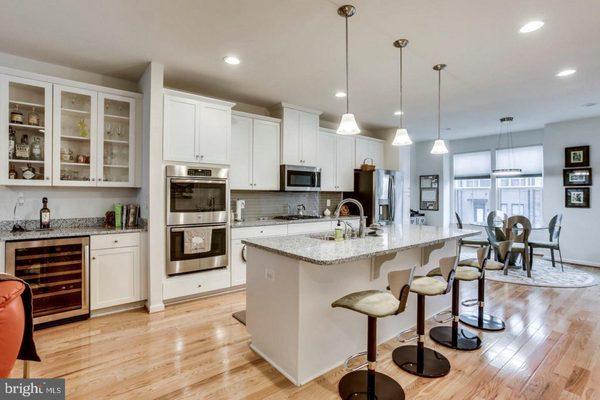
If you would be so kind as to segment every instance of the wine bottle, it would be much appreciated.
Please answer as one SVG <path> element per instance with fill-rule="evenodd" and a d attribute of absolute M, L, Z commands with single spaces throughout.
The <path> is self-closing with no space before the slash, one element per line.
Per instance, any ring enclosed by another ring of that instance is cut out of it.
<path fill-rule="evenodd" d="M 40 229 L 46 229 L 50 228 L 50 210 L 47 206 L 48 200 L 45 196 L 42 200 L 43 204 L 43 206 L 40 210 Z"/>

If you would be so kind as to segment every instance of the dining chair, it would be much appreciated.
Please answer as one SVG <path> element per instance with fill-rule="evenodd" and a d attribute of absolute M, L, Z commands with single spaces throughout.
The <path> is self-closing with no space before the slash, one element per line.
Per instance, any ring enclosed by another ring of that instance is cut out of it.
<path fill-rule="evenodd" d="M 531 263 L 533 259 L 533 252 L 535 248 L 549 249 L 551 254 L 552 266 L 556 268 L 555 260 L 555 256 L 554 251 L 557 250 L 558 251 L 561 267 L 561 269 L 564 273 L 564 268 L 560 246 L 560 236 L 562 225 L 562 214 L 557 214 L 551 219 L 548 227 L 549 235 L 549 241 L 529 241 L 530 259 Z"/>
<path fill-rule="evenodd" d="M 458 256 L 460 260 L 460 257 L 461 249 L 463 245 L 468 245 L 480 247 L 488 246 L 489 244 L 488 240 L 485 238 L 480 238 L 468 239 L 464 238 L 459 240 Z M 461 219 L 459 215 L 455 211 L 455 215 L 457 222 L 457 226 L 459 229 L 463 229 L 463 224 Z"/>
<path fill-rule="evenodd" d="M 500 210 L 494 210 L 489 213 L 487 217 L 487 225 L 492 227 L 497 226 L 497 222 L 502 222 L 502 226 L 505 226 L 508 217 L 506 213 Z"/>
<path fill-rule="evenodd" d="M 532 264 L 530 261 L 530 255 L 528 239 L 532 229 L 530 220 L 526 216 L 516 215 L 508 218 L 506 224 L 505 233 L 508 237 L 508 240 L 512 241 L 512 248 L 511 250 L 512 254 L 521 255 L 523 264 L 523 270 L 527 270 L 527 276 L 531 278 L 531 272 Z M 507 275 L 508 271 L 506 268 L 503 273 Z"/>

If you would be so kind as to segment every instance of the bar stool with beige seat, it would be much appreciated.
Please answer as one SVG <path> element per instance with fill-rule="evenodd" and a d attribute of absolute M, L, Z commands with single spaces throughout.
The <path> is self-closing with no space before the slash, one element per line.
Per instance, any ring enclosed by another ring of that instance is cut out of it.
<path fill-rule="evenodd" d="M 344 375 L 338 385 L 338 392 L 342 399 L 360 399 L 358 398 L 385 400 L 404 400 L 405 396 L 403 389 L 394 379 L 382 373 L 376 371 L 377 339 L 376 327 L 378 318 L 396 315 L 404 312 L 414 271 L 414 267 L 406 270 L 393 271 L 388 274 L 389 287 L 391 292 L 376 290 L 368 290 L 349 294 L 332 303 L 332 307 L 342 307 L 368 316 L 368 328 L 367 351 L 349 357 L 344 364 L 347 368 L 351 360 L 359 356 L 367 355 L 367 363 L 356 368 L 361 368 L 367 365 L 367 370 L 355 370 Z"/>
<path fill-rule="evenodd" d="M 482 342 L 478 335 L 466 329 L 459 327 L 459 318 L 460 286 L 460 281 L 472 281 L 479 280 L 483 274 L 483 270 L 478 267 L 478 265 L 483 265 L 489 250 L 489 245 L 478 249 L 477 254 L 477 265 L 473 266 L 459 264 L 456 270 L 452 288 L 452 326 L 438 326 L 431 329 L 429 333 L 430 337 L 436 342 L 446 347 L 459 350 L 475 350 L 481 347 Z M 441 268 L 435 268 L 426 275 L 430 277 L 442 276 Z"/>
<path fill-rule="evenodd" d="M 395 349 L 392 354 L 392 359 L 399 367 L 405 371 L 418 376 L 432 378 L 445 376 L 450 370 L 450 362 L 445 356 L 430 348 L 426 348 L 424 344 L 425 336 L 425 300 L 426 296 L 435 296 L 447 294 L 451 289 L 453 284 L 458 258 L 455 256 L 440 259 L 439 262 L 442 279 L 427 276 L 423 277 L 416 277 L 410 286 L 410 291 L 417 294 L 417 345 L 407 345 L 401 346 Z"/>
<path fill-rule="evenodd" d="M 497 317 L 485 313 L 485 270 L 503 270 L 509 262 L 512 242 L 508 241 L 496 242 L 496 251 L 498 255 L 499 261 L 484 258 L 482 259 L 479 254 L 477 258 L 463 260 L 459 262 L 459 266 L 468 267 L 475 267 L 480 269 L 481 275 L 478 281 L 478 297 L 475 304 L 479 305 L 477 314 L 461 314 L 459 318 L 460 322 L 466 325 L 479 329 L 489 331 L 500 331 L 505 329 L 505 324 L 503 320 Z M 468 300 L 462 303 L 465 305 L 473 300 Z"/>

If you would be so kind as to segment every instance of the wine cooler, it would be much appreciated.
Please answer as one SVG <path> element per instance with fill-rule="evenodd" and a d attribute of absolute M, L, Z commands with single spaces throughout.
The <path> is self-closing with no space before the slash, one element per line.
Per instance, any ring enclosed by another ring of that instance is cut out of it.
<path fill-rule="evenodd" d="M 7 272 L 29 283 L 33 296 L 33 316 L 35 325 L 51 323 L 58 323 L 62 320 L 80 319 L 89 317 L 89 257 L 89 237 L 76 237 L 60 239 L 11 242 L 6 243 L 6 262 Z"/>

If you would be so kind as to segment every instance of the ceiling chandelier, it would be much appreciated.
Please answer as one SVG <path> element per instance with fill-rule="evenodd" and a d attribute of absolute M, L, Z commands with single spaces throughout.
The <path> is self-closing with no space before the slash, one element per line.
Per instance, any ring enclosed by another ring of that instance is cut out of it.
<path fill-rule="evenodd" d="M 355 14 L 356 10 L 354 6 L 350 5 L 344 5 L 338 9 L 338 14 L 345 18 L 345 26 L 346 60 L 345 68 L 346 80 L 346 112 L 342 117 L 338 128 L 337 133 L 341 135 L 352 135 L 359 134 L 361 131 L 356 122 L 354 114 L 350 113 L 349 108 L 349 101 L 350 97 L 349 86 L 349 72 L 348 49 L 348 19 Z"/>
<path fill-rule="evenodd" d="M 522 170 L 519 168 L 514 167 L 515 163 L 514 162 L 513 146 L 512 137 L 512 127 L 513 117 L 504 117 L 500 119 L 501 127 L 500 133 L 498 139 L 498 144 L 497 148 L 501 148 L 501 143 L 504 132 L 506 132 L 507 139 L 507 143 L 509 154 L 509 163 L 507 168 L 497 168 L 492 170 L 492 175 L 499 177 L 515 176 L 521 174 Z"/>
<path fill-rule="evenodd" d="M 400 71 L 400 82 L 399 86 L 400 92 L 400 121 L 398 129 L 396 131 L 395 136 L 393 140 L 392 145 L 397 146 L 403 146 L 410 145 L 413 143 L 411 139 L 408 134 L 407 129 L 404 128 L 404 120 L 403 97 L 403 79 L 402 75 L 403 71 L 403 60 L 402 56 L 403 52 L 402 50 L 408 45 L 409 41 L 406 39 L 399 39 L 393 43 L 395 47 L 400 49 L 399 67 Z"/>

